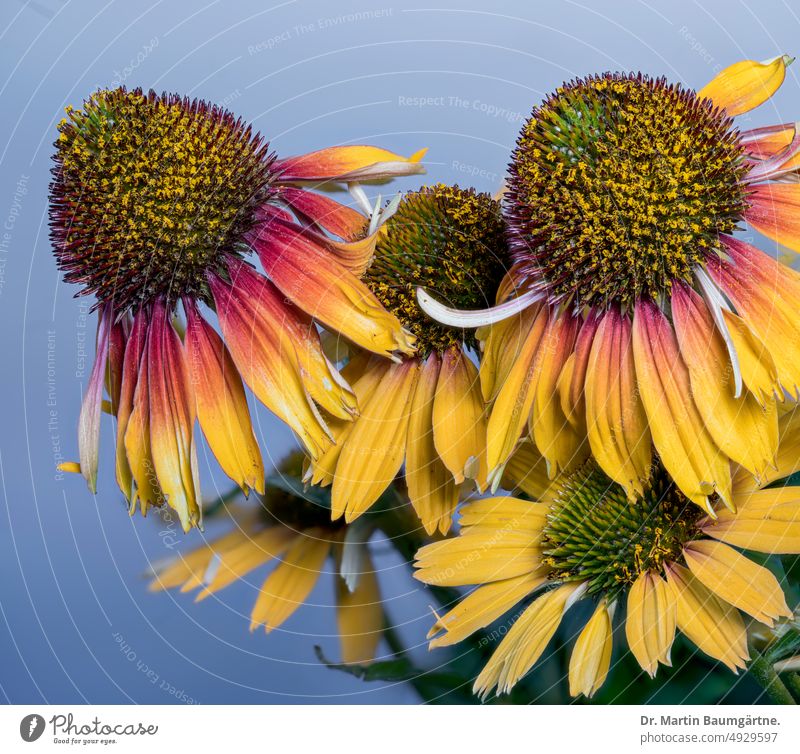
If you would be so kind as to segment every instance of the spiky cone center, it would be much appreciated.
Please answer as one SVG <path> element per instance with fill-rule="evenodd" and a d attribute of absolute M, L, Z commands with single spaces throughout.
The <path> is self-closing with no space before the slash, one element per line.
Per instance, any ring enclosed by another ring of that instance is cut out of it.
<path fill-rule="evenodd" d="M 462 309 L 479 309 L 493 304 L 497 287 L 506 270 L 507 256 L 503 222 L 499 204 L 487 194 L 437 183 L 405 195 L 393 217 L 384 226 L 377 242 L 374 258 L 365 275 L 365 282 L 389 311 L 393 313 L 416 338 L 420 354 L 425 357 L 432 352 L 444 353 L 449 347 L 464 344 L 475 346 L 473 333 L 435 322 L 420 310 L 416 297 L 417 286 L 435 293 L 440 300 Z"/>
<path fill-rule="evenodd" d="M 662 468 L 654 471 L 650 486 L 641 499 L 630 500 L 621 486 L 612 481 L 590 460 L 566 480 L 548 514 L 542 537 L 542 545 L 545 561 L 552 569 L 551 579 L 562 582 L 587 581 L 589 594 L 602 593 L 611 598 L 635 581 L 640 574 L 647 571 L 663 574 L 665 564 L 681 561 L 684 544 L 701 536 L 696 524 L 703 512 L 682 494 Z"/>
<path fill-rule="evenodd" d="M 95 92 L 80 109 L 67 108 L 67 116 L 59 125 L 51 188 L 50 221 L 55 254 L 67 281 L 83 285 L 83 293 L 94 293 L 101 302 L 113 302 L 117 312 L 163 297 L 172 302 L 184 296 L 208 301 L 206 272 L 222 272 L 225 256 L 241 252 L 243 235 L 253 226 L 257 209 L 274 194 L 273 158 L 262 138 L 229 112 L 199 100 L 119 88 Z"/>
<path fill-rule="evenodd" d="M 639 74 L 607 74 L 567 83 L 535 110 L 521 132 L 510 168 L 507 215 L 514 258 L 554 301 L 569 301 L 576 307 L 606 307 L 615 302 L 625 307 L 643 296 L 655 300 L 670 292 L 673 281 L 691 281 L 694 266 L 721 250 L 719 234 L 735 230 L 747 205 L 742 180 L 747 170 L 742 144 L 728 117 L 690 90 Z"/>
<path fill-rule="evenodd" d="M 293 494 L 283 487 L 267 484 L 264 493 L 261 497 L 261 517 L 268 526 L 282 525 L 295 531 L 317 528 L 333 533 L 340 532 L 345 526 L 344 518 L 332 522 L 330 508 L 319 504 L 309 497 L 304 497 L 299 494 Z M 306 456 L 300 451 L 295 451 L 284 458 L 277 466 L 273 473 L 284 477 L 293 484 L 302 485 L 303 468 Z"/>

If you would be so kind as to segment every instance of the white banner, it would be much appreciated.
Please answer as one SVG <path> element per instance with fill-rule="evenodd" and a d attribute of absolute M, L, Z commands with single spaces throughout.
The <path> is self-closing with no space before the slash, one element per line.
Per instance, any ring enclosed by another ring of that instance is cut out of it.
<path fill-rule="evenodd" d="M 94 706 L 90 707 L 33 705 L 0 707 L 0 752 L 29 752 L 113 747 L 112 751 L 175 752 L 235 752 L 256 747 L 263 752 L 318 751 L 327 754 L 370 752 L 409 754 L 416 751 L 496 752 L 500 746 L 508 746 L 510 751 L 603 752 L 736 751 L 797 753 L 800 748 L 800 710 L 786 707 L 623 707 L 579 706 L 549 707 L 488 705 L 483 707 L 297 706 Z"/>

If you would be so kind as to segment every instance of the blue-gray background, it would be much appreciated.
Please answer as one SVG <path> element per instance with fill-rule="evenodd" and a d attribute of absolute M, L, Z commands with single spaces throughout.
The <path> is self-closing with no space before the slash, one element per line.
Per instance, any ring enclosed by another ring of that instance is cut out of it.
<path fill-rule="evenodd" d="M 0 6 L 0 338 L 0 699 L 14 703 L 169 703 L 185 697 L 203 703 L 321 702 L 408 703 L 416 700 L 409 688 L 383 683 L 368 685 L 318 665 L 311 647 L 320 643 L 331 657 L 337 654 L 330 578 L 322 578 L 308 604 L 272 636 L 247 631 L 254 584 L 238 584 L 197 606 L 189 595 L 149 594 L 143 576 L 149 564 L 201 539 L 197 531 L 186 538 L 160 520 L 129 519 L 114 484 L 109 443 L 105 443 L 98 494 L 92 497 L 77 476 L 58 479 L 53 468 L 60 455 L 75 458 L 75 427 L 83 387 L 91 365 L 94 321 L 59 281 L 48 243 L 46 209 L 51 147 L 65 104 L 79 104 L 95 87 L 120 84 L 180 92 L 222 103 L 256 124 L 283 156 L 343 142 L 373 142 L 404 153 L 429 145 L 428 177 L 496 191 L 518 129 L 534 103 L 565 79 L 603 70 L 638 69 L 699 87 L 719 69 L 740 58 L 762 59 L 800 49 L 800 26 L 795 3 L 721 0 L 701 2 L 510 2 L 354 1 L 174 0 L 4 0 Z M 426 599 L 384 543 L 375 543 L 388 610 L 421 661 L 430 663 L 422 642 L 430 620 Z M 746 123 L 794 121 L 800 112 L 797 73 L 791 68 L 785 88 Z M 258 430 L 272 459 L 292 445 L 291 435 L 262 410 Z M 207 489 L 220 479 L 207 461 L 202 470 Z"/>

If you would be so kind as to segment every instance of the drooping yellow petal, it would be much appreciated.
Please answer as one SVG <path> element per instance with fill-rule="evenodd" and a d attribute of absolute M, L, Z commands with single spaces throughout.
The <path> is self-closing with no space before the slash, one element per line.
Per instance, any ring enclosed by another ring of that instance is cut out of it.
<path fill-rule="evenodd" d="M 434 398 L 439 377 L 440 360 L 436 353 L 432 353 L 423 364 L 413 397 L 409 421 L 406 455 L 405 474 L 409 498 L 427 533 L 432 535 L 437 529 L 445 535 L 451 527 L 453 514 L 458 502 L 458 488 L 452 475 L 439 456 L 434 441 L 433 418 Z"/>
<path fill-rule="evenodd" d="M 655 676 L 659 662 L 671 666 L 670 654 L 676 630 L 676 605 L 674 595 L 664 580 L 657 574 L 646 571 L 639 576 L 630 589 L 627 602 L 627 615 L 625 624 L 626 636 L 630 650 L 641 666 L 651 677 Z"/>
<path fill-rule="evenodd" d="M 595 458 L 605 473 L 624 488 L 631 498 L 642 496 L 650 471 L 652 456 L 652 442 L 644 407 L 637 387 L 630 319 L 612 308 L 602 317 L 594 338 L 586 372 L 585 388 L 586 394 L 586 421 L 589 443 Z"/>
<path fill-rule="evenodd" d="M 205 589 L 198 593 L 196 600 L 201 601 L 243 577 L 252 570 L 281 556 L 289 547 L 296 535 L 292 529 L 282 526 L 273 526 L 246 537 L 240 536 L 240 540 L 235 546 L 225 549 L 217 547 L 218 561 L 213 573 L 207 574 Z"/>
<path fill-rule="evenodd" d="M 306 599 L 317 581 L 331 546 L 324 531 L 319 529 L 309 529 L 296 536 L 283 561 L 266 579 L 251 614 L 250 631 L 263 624 L 268 633 L 285 622 Z"/>
<path fill-rule="evenodd" d="M 367 551 L 365 555 L 365 562 L 355 590 L 350 592 L 343 579 L 337 577 L 337 624 L 341 643 L 342 663 L 366 663 L 373 660 L 383 632 L 383 612 L 380 592 L 374 566 Z"/>
<path fill-rule="evenodd" d="M 608 605 L 604 597 L 599 602 L 594 613 L 577 639 L 569 662 L 569 683 L 571 696 L 584 695 L 590 699 L 604 683 L 610 667 L 612 648 L 612 628 L 613 605 Z"/>
<path fill-rule="evenodd" d="M 770 352 L 740 317 L 727 309 L 723 309 L 722 313 L 735 350 L 737 354 L 744 384 L 759 403 L 765 408 L 769 402 L 774 402 L 776 394 L 781 393 L 776 366 Z"/>
<path fill-rule="evenodd" d="M 522 348 L 512 365 L 498 393 L 490 412 L 487 428 L 487 463 L 490 475 L 505 463 L 513 452 L 519 441 L 534 402 L 536 382 L 539 366 L 536 358 L 540 343 L 548 323 L 549 311 L 542 307 L 537 313 L 536 318 L 526 337 Z"/>
<path fill-rule="evenodd" d="M 463 536 L 481 532 L 489 536 L 495 533 L 501 533 L 507 537 L 504 541 L 508 541 L 511 534 L 515 532 L 520 533 L 520 542 L 538 546 L 550 507 L 547 504 L 522 500 L 517 498 L 500 496 L 485 498 L 463 505 L 460 511 L 459 522 Z"/>
<path fill-rule="evenodd" d="M 705 509 L 710 510 L 708 496 L 716 492 L 726 505 L 731 505 L 731 478 L 729 461 L 716 445 L 707 430 L 691 396 L 689 374 L 681 358 L 672 326 L 654 303 L 642 299 L 636 306 L 633 330 L 633 343 L 637 380 L 655 446 L 665 467 L 683 493 L 690 499 Z"/>
<path fill-rule="evenodd" d="M 546 576 L 535 571 L 515 577 L 481 586 L 472 591 L 453 608 L 443 616 L 437 616 L 436 622 L 428 634 L 430 649 L 456 644 L 481 628 L 486 627 L 513 607 L 524 598 L 546 582 Z"/>
<path fill-rule="evenodd" d="M 356 519 L 372 505 L 392 481 L 402 465 L 407 443 L 407 433 L 413 393 L 420 370 L 419 360 L 409 359 L 400 364 L 391 364 L 367 403 L 361 407 L 361 413 L 343 446 L 336 468 L 331 497 L 332 516 L 334 520 L 343 515 L 348 523 Z"/>
<path fill-rule="evenodd" d="M 685 568 L 677 564 L 671 564 L 667 570 L 667 581 L 676 603 L 676 611 L 677 627 L 700 649 L 713 658 L 722 662 L 734 672 L 745 667 L 745 662 L 749 657 L 745 625 L 738 610 L 718 597 L 704 586 Z"/>
<path fill-rule="evenodd" d="M 732 460 L 759 476 L 774 461 L 778 440 L 778 418 L 775 403 L 771 400 L 764 409 L 749 392 L 744 391 L 740 398 L 735 397 L 731 360 L 722 337 L 701 297 L 692 289 L 682 284 L 675 284 L 672 293 L 672 315 L 680 350 L 689 373 L 694 404 L 715 444 Z"/>
<path fill-rule="evenodd" d="M 707 540 L 697 540 L 686 544 L 683 551 L 684 557 L 693 575 L 710 590 L 725 601 L 751 615 L 771 627 L 778 617 L 791 617 L 792 613 L 787 606 L 783 592 L 776 578 L 771 572 L 755 563 L 724 543 Z"/>
<path fill-rule="evenodd" d="M 554 480 L 549 479 L 546 459 L 540 453 L 532 441 L 528 439 L 522 442 L 514 452 L 506 464 L 501 484 L 506 489 L 513 490 L 517 489 L 523 491 L 534 500 L 549 502 L 554 498 L 559 488 L 558 479 Z M 582 456 L 576 459 L 579 464 L 585 460 Z"/>
<path fill-rule="evenodd" d="M 461 349 L 456 347 L 446 350 L 443 355 L 433 405 L 432 413 L 434 444 L 441 459 L 455 479 L 456 484 L 460 484 L 467 478 L 474 479 L 479 489 L 485 488 L 487 474 L 486 459 L 486 420 L 483 400 L 480 389 L 477 369 Z"/>
<path fill-rule="evenodd" d="M 578 584 L 565 584 L 542 595 L 528 607 L 514 624 L 475 681 L 473 691 L 483 699 L 489 695 L 493 688 L 497 688 L 497 693 L 508 693 L 511 689 L 531 668 L 543 653 L 561 621 L 568 601 L 579 586 Z"/>
<path fill-rule="evenodd" d="M 733 493 L 738 512 L 720 511 L 717 520 L 706 520 L 700 524 L 702 531 L 708 536 L 739 548 L 773 554 L 800 554 L 800 487 L 782 487 L 755 491 L 747 494 Z"/>
<path fill-rule="evenodd" d="M 774 58 L 759 62 L 751 60 L 740 61 L 724 69 L 698 92 L 698 97 L 710 99 L 716 107 L 725 110 L 730 117 L 750 111 L 767 100 L 774 94 L 784 81 L 786 67 L 794 60 L 785 54 Z"/>

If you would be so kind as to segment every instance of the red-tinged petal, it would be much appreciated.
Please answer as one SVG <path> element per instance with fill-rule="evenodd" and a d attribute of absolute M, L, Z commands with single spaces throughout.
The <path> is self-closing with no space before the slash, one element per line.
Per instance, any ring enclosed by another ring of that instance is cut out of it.
<path fill-rule="evenodd" d="M 153 307 L 153 319 L 148 332 L 147 353 L 150 414 L 150 441 L 156 476 L 169 506 L 176 511 L 185 532 L 201 522 L 202 514 L 198 502 L 197 474 L 194 457 L 193 430 L 195 419 L 195 406 L 181 342 L 170 321 L 169 313 L 163 302 L 157 300 Z"/>
<path fill-rule="evenodd" d="M 581 325 L 575 344 L 575 349 L 560 377 L 558 387 L 562 411 L 575 429 L 582 431 L 585 427 L 585 402 L 584 391 L 591 349 L 601 319 L 596 313 L 592 312 Z"/>
<path fill-rule="evenodd" d="M 78 430 L 79 453 L 81 472 L 86 480 L 90 490 L 95 494 L 98 466 L 99 443 L 101 410 L 106 369 L 109 352 L 109 342 L 113 315 L 110 306 L 106 305 L 101 310 L 99 317 L 95 360 L 80 412 Z"/>
<path fill-rule="evenodd" d="M 773 359 L 779 381 L 785 390 L 797 393 L 800 388 L 800 324 L 797 320 L 797 302 L 800 298 L 800 278 L 796 272 L 776 261 L 754 247 L 731 237 L 722 237 L 731 261 L 711 258 L 707 263 L 708 272 L 735 306 L 738 314 L 768 351 Z"/>
<path fill-rule="evenodd" d="M 119 486 L 129 503 L 133 500 L 134 494 L 133 482 L 134 477 L 126 448 L 126 435 L 130 419 L 134 410 L 134 399 L 141 371 L 142 355 L 146 344 L 148 316 L 143 310 L 139 310 L 134 317 L 125 349 L 119 402 L 117 414 L 116 461 L 116 478 Z M 147 407 L 147 397 L 142 407 Z M 149 414 L 145 409 L 143 419 Z M 149 439 L 149 429 L 145 432 Z"/>
<path fill-rule="evenodd" d="M 611 309 L 602 317 L 593 343 L 586 373 L 586 418 L 589 443 L 593 454 L 601 467 L 609 477 L 625 488 L 630 497 L 641 496 L 649 476 L 652 457 L 650 432 L 644 407 L 637 387 L 630 319 L 615 309 Z"/>
<path fill-rule="evenodd" d="M 302 220 L 315 225 L 347 241 L 354 241 L 362 235 L 368 224 L 368 219 L 358 211 L 324 195 L 303 189 L 287 186 L 281 190 L 281 197 Z"/>
<path fill-rule="evenodd" d="M 185 346 L 200 425 L 212 451 L 226 474 L 241 486 L 246 495 L 251 489 L 264 493 L 264 469 L 260 451 L 253 431 L 242 380 L 230 355 L 220 337 L 202 317 L 193 304 L 187 303 L 185 307 L 187 318 Z"/>
<path fill-rule="evenodd" d="M 111 412 L 115 416 L 119 406 L 126 341 L 129 328 L 129 322 L 126 315 L 113 324 L 109 337 L 108 361 L 106 370 L 105 383 L 106 391 L 110 398 Z"/>
<path fill-rule="evenodd" d="M 708 496 L 716 492 L 727 505 L 731 505 L 731 477 L 729 461 L 716 445 L 708 432 L 692 398 L 689 375 L 681 356 L 672 326 L 656 304 L 649 301 L 641 301 L 636 304 L 633 329 L 633 344 L 637 381 L 655 446 L 665 467 L 683 493 L 690 499 L 709 511 Z"/>
<path fill-rule="evenodd" d="M 764 160 L 772 157 L 788 147 L 792 141 L 797 130 L 795 124 L 789 123 L 773 126 L 763 127 L 741 132 L 740 140 L 747 154 L 755 160 Z"/>
<path fill-rule="evenodd" d="M 413 353 L 413 337 L 406 332 L 397 318 L 388 312 L 366 285 L 339 263 L 325 246 L 295 226 L 277 221 L 260 226 L 259 234 L 253 234 L 252 243 L 260 258 L 267 274 L 284 295 L 310 316 L 365 349 L 384 356 L 398 351 L 407 354 Z"/>
<path fill-rule="evenodd" d="M 777 242 L 795 251 L 800 251 L 800 184 L 778 183 L 753 186 L 748 198 L 751 207 L 745 212 L 745 219 L 758 231 Z"/>
<path fill-rule="evenodd" d="M 363 145 L 353 145 L 327 148 L 313 152 L 280 160 L 275 163 L 275 168 L 283 182 L 311 181 L 316 182 L 328 181 L 349 182 L 376 180 L 422 173 L 424 169 L 420 162 L 427 150 L 423 149 L 406 158 L 381 148 Z"/>
<path fill-rule="evenodd" d="M 723 339 L 701 297 L 692 289 L 684 284 L 674 284 L 672 292 L 672 316 L 681 353 L 689 373 L 693 399 L 706 427 L 717 446 L 733 460 L 756 475 L 761 475 L 768 465 L 773 465 L 778 442 L 778 418 L 776 405 L 772 401 L 767 409 L 763 409 L 748 390 L 741 397 L 735 397 L 731 361 Z"/>
<path fill-rule="evenodd" d="M 292 330 L 298 326 L 293 313 L 272 284 L 244 263 L 230 264 L 231 285 L 212 275 L 209 280 L 224 338 L 239 372 L 260 401 L 296 432 L 312 457 L 317 458 L 331 443 L 329 432 L 304 384 L 295 345 L 292 341 Z"/>
<path fill-rule="evenodd" d="M 146 346 L 149 339 L 150 319 L 150 312 L 140 311 L 136 319 L 142 323 L 141 361 L 131 359 L 131 369 L 138 369 L 138 375 L 134 374 L 135 386 L 132 410 L 124 434 L 124 447 L 131 474 L 135 483 L 135 490 L 130 498 L 130 512 L 132 516 L 138 501 L 142 513 L 145 517 L 150 506 L 160 507 L 164 502 L 164 496 L 159 486 L 154 463 L 150 439 L 150 400 L 148 363 Z M 135 343 L 136 327 L 135 323 L 130 343 Z"/>

